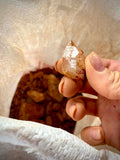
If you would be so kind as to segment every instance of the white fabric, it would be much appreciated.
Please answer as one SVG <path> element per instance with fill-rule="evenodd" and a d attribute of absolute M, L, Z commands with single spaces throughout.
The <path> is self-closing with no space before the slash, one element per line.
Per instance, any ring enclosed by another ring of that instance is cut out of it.
<path fill-rule="evenodd" d="M 32 159 L 48 159 L 55 160 L 64 159 L 69 160 L 80 159 L 84 160 L 91 159 L 120 159 L 120 156 L 114 153 L 104 150 L 98 151 L 86 144 L 75 136 L 64 131 L 39 124 L 30 122 L 19 121 L 8 118 L 12 99 L 21 76 L 28 72 L 42 67 L 44 62 L 50 65 L 53 65 L 57 59 L 61 57 L 61 53 L 68 41 L 72 39 L 78 47 L 79 46 L 87 55 L 93 50 L 102 56 L 110 58 L 120 59 L 120 1 L 118 0 L 100 0 L 102 1 L 94 0 L 28 0 L 0 0 L 0 78 L 0 133 L 0 159 Z"/>
<path fill-rule="evenodd" d="M 95 160 L 105 160 L 108 158 L 111 160 L 115 159 L 119 159 L 119 155 L 116 154 L 109 151 L 105 150 L 98 151 L 92 147 L 91 147 L 80 139 L 75 136 L 64 131 L 63 130 L 50 127 L 32 122 L 28 122 L 10 119 L 11 118 L 0 117 L 0 127 L 1 125 L 0 134 L 0 143 L 1 143 L 0 147 L 0 154 L 1 160 L 6 158 L 9 159 L 16 158 L 20 159 L 24 159 L 30 157 L 35 160 L 39 159 L 42 160 Z M 6 150 L 1 149 L 2 148 L 4 148 L 8 150 L 9 156 L 10 157 L 6 156 Z"/>

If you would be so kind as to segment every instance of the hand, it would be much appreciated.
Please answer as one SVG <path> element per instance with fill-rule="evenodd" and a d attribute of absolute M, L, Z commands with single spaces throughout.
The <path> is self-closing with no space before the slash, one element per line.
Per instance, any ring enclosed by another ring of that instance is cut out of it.
<path fill-rule="evenodd" d="M 97 54 L 93 53 L 91 53 L 91 54 L 87 56 L 85 61 L 86 71 L 86 77 L 87 77 L 84 81 L 80 80 L 74 80 L 64 76 L 61 81 L 59 85 L 59 91 L 66 97 L 71 97 L 77 93 L 87 93 L 92 94 L 98 96 L 98 99 L 87 98 L 82 96 L 79 96 L 69 99 L 66 106 L 66 111 L 73 119 L 73 120 L 77 121 L 83 118 L 86 114 L 91 115 L 97 116 L 100 118 L 101 122 L 101 126 L 93 126 L 85 128 L 81 131 L 81 138 L 85 141 L 91 145 L 95 145 L 106 144 L 110 145 L 120 150 L 120 61 L 105 59 L 100 58 Z M 62 61 L 60 59 L 57 64 L 58 71 L 60 69 Z"/>

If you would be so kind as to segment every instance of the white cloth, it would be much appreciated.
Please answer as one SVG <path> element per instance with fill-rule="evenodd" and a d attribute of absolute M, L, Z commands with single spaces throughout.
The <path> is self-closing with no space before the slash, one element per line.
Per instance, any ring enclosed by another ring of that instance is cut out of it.
<path fill-rule="evenodd" d="M 84 160 L 91 159 L 120 159 L 119 155 L 104 149 L 99 151 L 88 145 L 76 137 L 62 130 L 31 122 L 27 122 L 15 120 L 8 118 L 12 99 L 21 76 L 28 72 L 43 67 L 45 62 L 50 65 L 54 65 L 55 61 L 60 58 L 63 50 L 68 41 L 72 39 L 78 47 L 79 46 L 87 55 L 93 50 L 102 56 L 110 58 L 120 58 L 119 54 L 120 52 L 120 0 L 100 0 L 102 1 L 94 0 L 29 0 L 1 0 L 0 3 L 0 116 L 0 160 L 8 159 L 6 160 L 21 159 L 34 159 L 69 160 L 80 159 Z"/>
<path fill-rule="evenodd" d="M 32 122 L 23 121 L 10 119 L 11 118 L 0 117 L 0 127 L 1 125 L 0 134 L 0 159 L 2 160 L 9 159 L 13 160 L 14 159 L 20 159 L 25 160 L 29 158 L 32 160 L 104 160 L 108 159 L 111 160 L 118 160 L 120 156 L 107 150 L 102 150 L 98 151 L 84 142 L 80 139 L 73 135 L 60 129 L 52 128 L 54 127 L 49 127 L 45 125 L 39 124 Z"/>

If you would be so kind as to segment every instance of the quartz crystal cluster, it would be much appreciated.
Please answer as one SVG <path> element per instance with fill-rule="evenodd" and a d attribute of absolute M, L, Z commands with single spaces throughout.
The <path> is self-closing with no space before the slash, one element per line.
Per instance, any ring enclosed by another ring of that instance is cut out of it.
<path fill-rule="evenodd" d="M 65 48 L 65 50 L 63 52 L 61 67 L 61 73 L 64 75 L 73 79 L 84 79 L 85 75 L 85 57 L 83 51 L 75 46 L 75 44 L 71 41 L 70 41 Z M 56 66 L 56 71 L 57 69 L 57 64 Z"/>

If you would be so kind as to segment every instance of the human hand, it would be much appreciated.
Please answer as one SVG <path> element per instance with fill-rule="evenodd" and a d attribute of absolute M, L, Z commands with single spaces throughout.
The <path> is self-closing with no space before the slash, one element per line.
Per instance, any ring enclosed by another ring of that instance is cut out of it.
<path fill-rule="evenodd" d="M 92 115 L 97 116 L 100 118 L 101 122 L 101 126 L 92 126 L 84 128 L 81 132 L 81 138 L 85 141 L 91 145 L 95 145 L 106 144 L 110 145 L 120 150 L 120 62 L 119 60 L 115 61 L 115 60 L 104 59 L 100 58 L 97 54 L 93 53 L 91 53 L 91 54 L 87 56 L 85 61 L 86 71 L 86 77 L 87 77 L 84 81 L 82 80 L 74 80 L 64 76 L 61 81 L 59 85 L 59 89 L 60 93 L 64 95 L 66 97 L 71 97 L 75 95 L 77 93 L 87 93 L 92 94 L 98 96 L 98 99 L 87 98 L 82 96 L 79 96 L 69 99 L 66 106 L 66 111 L 73 119 L 73 120 L 77 121 L 81 119 L 86 115 Z M 57 68 L 59 72 L 61 70 L 60 69 L 62 61 L 60 59 L 57 63 Z"/>

